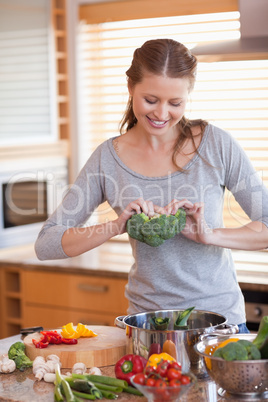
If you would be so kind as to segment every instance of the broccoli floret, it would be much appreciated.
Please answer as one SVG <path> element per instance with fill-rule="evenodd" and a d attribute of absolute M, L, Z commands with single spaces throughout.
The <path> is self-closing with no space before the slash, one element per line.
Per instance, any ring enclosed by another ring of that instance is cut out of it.
<path fill-rule="evenodd" d="M 248 354 L 246 349 L 243 345 L 238 343 L 238 340 L 237 342 L 233 342 L 226 345 L 215 350 L 214 354 L 213 352 L 213 357 L 218 357 L 223 358 L 223 359 L 228 361 L 239 360 L 248 360 Z"/>
<path fill-rule="evenodd" d="M 186 214 L 183 209 L 179 209 L 175 215 L 170 215 L 160 214 L 153 216 L 155 217 L 150 218 L 143 213 L 134 215 L 128 220 L 127 225 L 127 231 L 130 237 L 145 243 L 153 247 L 156 247 L 164 243 L 164 241 L 173 237 L 181 231 L 185 227 L 186 221 Z"/>
<path fill-rule="evenodd" d="M 131 217 L 127 222 L 127 231 L 130 237 L 131 237 L 142 242 L 144 241 L 144 237 L 141 231 L 143 224 L 149 220 L 149 217 L 143 213 L 139 213 L 141 214 L 136 214 Z"/>
<path fill-rule="evenodd" d="M 261 359 L 261 353 L 259 349 L 251 342 L 250 341 L 241 339 L 242 340 L 237 341 L 237 343 L 241 344 L 245 347 L 247 351 L 249 361 L 250 360 L 257 360 Z"/>
<path fill-rule="evenodd" d="M 9 349 L 8 354 L 9 359 L 11 359 L 15 361 L 16 367 L 22 371 L 26 368 L 28 367 L 32 367 L 33 362 L 27 357 L 25 353 L 25 348 L 26 350 L 24 343 L 20 342 L 15 342 L 17 343 L 12 344 Z"/>

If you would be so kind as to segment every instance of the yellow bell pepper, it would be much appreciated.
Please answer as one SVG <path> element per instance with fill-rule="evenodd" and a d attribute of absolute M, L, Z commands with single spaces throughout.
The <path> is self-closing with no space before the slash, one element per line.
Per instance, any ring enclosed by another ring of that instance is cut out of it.
<path fill-rule="evenodd" d="M 61 334 L 64 338 L 71 339 L 77 339 L 81 337 L 95 337 L 98 335 L 97 334 L 87 328 L 84 324 L 78 323 L 76 329 L 74 328 L 73 323 L 69 323 L 62 327 L 62 331 Z"/>
<path fill-rule="evenodd" d="M 163 352 L 165 353 L 155 354 L 153 354 L 150 356 L 146 365 L 146 367 L 151 366 L 155 368 L 156 368 L 160 361 L 165 360 L 170 362 L 175 361 L 176 361 L 172 356 L 167 353 Z"/>

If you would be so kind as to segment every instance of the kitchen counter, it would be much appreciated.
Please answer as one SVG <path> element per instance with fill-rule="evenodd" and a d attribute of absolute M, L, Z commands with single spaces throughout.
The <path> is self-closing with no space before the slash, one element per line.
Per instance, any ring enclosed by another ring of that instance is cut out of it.
<path fill-rule="evenodd" d="M 32 373 L 32 369 L 28 368 L 23 373 L 18 370 L 10 374 L 0 374 L 0 401 L 9 402 L 53 402 L 54 400 L 53 392 L 54 388 L 53 384 L 43 382 L 43 380 L 37 381 Z M 223 398 L 218 395 L 216 384 L 208 377 L 198 380 L 196 385 L 191 388 L 186 395 L 182 396 L 180 400 L 182 402 L 204 402 L 229 401 L 233 402 L 238 400 L 235 398 Z M 17 341 L 22 341 L 20 334 L 15 336 L 0 340 L 0 355 L 7 353 L 10 345 Z M 148 399 L 144 397 L 140 397 L 133 395 L 123 393 L 119 395 L 117 400 L 121 402 L 135 401 L 144 402 Z M 102 375 L 114 376 L 114 366 L 101 367 Z M 248 399 L 243 399 L 239 398 L 239 401 L 248 401 Z M 68 370 L 62 370 L 63 373 Z"/>
<path fill-rule="evenodd" d="M 0 317 L 1 321 L 0 338 L 8 337 L 19 332 L 21 328 L 31 326 L 40 325 L 40 319 L 42 315 L 42 326 L 49 328 L 71 321 L 102 325 L 113 325 L 115 317 L 127 314 L 128 303 L 124 295 L 130 269 L 133 262 L 129 243 L 116 240 L 107 242 L 95 249 L 76 257 L 57 260 L 39 261 L 35 254 L 33 244 L 12 248 L 0 249 Z M 268 313 L 268 259 L 266 264 L 268 253 L 264 252 L 254 253 L 246 252 L 240 253 L 235 251 L 236 270 L 239 284 L 245 297 L 246 305 L 247 323 L 250 330 L 257 330 L 261 318 Z M 53 304 L 47 296 L 47 288 L 54 295 Z M 66 289 L 68 289 L 68 297 L 66 297 Z"/>
<path fill-rule="evenodd" d="M 35 254 L 33 244 L 26 245 L 12 248 L 0 249 L 0 268 L 3 267 L 18 265 L 22 268 L 28 270 L 36 270 L 57 271 L 79 274 L 87 274 L 101 276 L 101 275 L 120 278 L 127 279 L 133 260 L 130 246 L 128 242 L 119 242 L 114 240 L 105 243 L 97 248 L 83 254 L 77 257 L 57 260 L 42 261 L 38 260 Z M 268 264 L 264 265 L 267 259 L 267 253 L 261 252 L 243 252 L 235 251 L 234 254 L 236 262 L 236 270 L 239 283 L 242 289 L 261 291 L 265 292 L 268 291 Z"/>

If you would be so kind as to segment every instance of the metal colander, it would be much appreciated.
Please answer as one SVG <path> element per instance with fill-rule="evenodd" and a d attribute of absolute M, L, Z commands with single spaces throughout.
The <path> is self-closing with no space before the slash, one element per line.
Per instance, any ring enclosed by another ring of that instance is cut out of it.
<path fill-rule="evenodd" d="M 268 398 L 268 359 L 259 360 L 237 361 L 228 361 L 215 357 L 209 355 L 205 353 L 206 347 L 215 345 L 229 338 L 234 338 L 245 339 L 252 342 L 256 335 L 250 334 L 220 335 L 215 333 L 202 336 L 200 341 L 196 343 L 194 347 L 197 353 L 202 356 L 205 362 L 206 368 L 209 374 L 216 383 L 218 385 L 222 388 L 219 392 L 221 395 L 224 391 L 231 394 L 242 395 L 245 397 L 248 395 L 254 397 L 260 397 L 264 399 Z"/>

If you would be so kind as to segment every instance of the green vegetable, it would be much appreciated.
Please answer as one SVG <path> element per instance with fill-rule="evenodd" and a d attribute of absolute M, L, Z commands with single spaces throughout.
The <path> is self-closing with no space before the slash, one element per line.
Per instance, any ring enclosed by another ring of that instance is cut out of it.
<path fill-rule="evenodd" d="M 128 384 L 126 381 L 111 377 L 101 375 L 81 374 L 74 374 L 73 372 L 72 377 L 74 378 L 87 380 L 93 382 L 95 385 L 99 383 L 113 386 L 122 388 L 124 390 L 126 387 L 127 389 Z"/>
<path fill-rule="evenodd" d="M 251 342 L 260 350 L 262 360 L 263 359 L 268 359 L 268 316 L 264 316 L 261 320 L 256 338 Z"/>
<path fill-rule="evenodd" d="M 61 391 L 61 387 L 60 384 L 56 384 L 54 388 L 54 400 L 57 402 L 65 401 L 64 400 L 64 398 Z"/>
<path fill-rule="evenodd" d="M 196 307 L 191 307 L 179 313 L 179 314 L 174 325 L 174 329 L 177 330 L 187 329 L 190 327 L 187 325 L 187 321 L 191 313 L 194 309 Z"/>
<path fill-rule="evenodd" d="M 119 393 L 123 392 L 123 388 L 110 385 L 98 383 L 95 383 L 95 386 L 102 391 L 104 390 L 105 391 L 110 391 L 115 393 Z"/>
<path fill-rule="evenodd" d="M 150 321 L 154 328 L 154 329 L 159 330 L 166 330 L 170 321 L 170 318 L 166 317 L 164 317 L 166 318 L 160 317 L 153 316 L 155 317 L 151 317 Z"/>
<path fill-rule="evenodd" d="M 67 376 L 66 380 L 69 384 L 72 389 L 77 391 L 93 395 L 97 399 L 102 399 L 102 393 L 95 385 L 95 384 L 87 380 L 80 379 L 76 379 L 68 378 Z"/>
<path fill-rule="evenodd" d="M 186 212 L 182 209 L 178 209 L 175 215 L 158 214 L 151 218 L 150 218 L 143 213 L 133 215 L 127 222 L 127 231 L 130 237 L 145 243 L 153 247 L 156 247 L 166 242 L 164 241 L 173 237 L 177 234 L 182 231 L 185 226 L 186 222 Z"/>
<path fill-rule="evenodd" d="M 73 393 L 75 397 L 81 398 L 89 400 L 96 400 L 96 397 L 94 395 L 90 394 L 83 393 L 78 391 L 72 390 Z"/>
<path fill-rule="evenodd" d="M 137 389 L 136 388 L 129 385 L 128 386 L 125 390 L 124 388 L 124 392 L 125 392 L 139 396 L 143 396 L 143 394 Z"/>
<path fill-rule="evenodd" d="M 257 360 L 261 359 L 261 355 L 258 349 L 252 342 L 245 340 L 241 339 L 240 341 L 234 342 L 229 343 L 223 347 L 219 347 L 213 354 L 213 357 L 218 357 L 223 358 L 223 359 L 228 361 L 239 360 Z"/>
<path fill-rule="evenodd" d="M 245 347 L 247 351 L 248 356 L 248 360 L 257 360 L 261 359 L 261 354 L 258 348 L 251 342 L 250 341 L 241 339 L 242 340 L 237 341 L 237 342 Z"/>
<path fill-rule="evenodd" d="M 13 359 L 16 365 L 16 366 L 20 371 L 24 371 L 24 369 L 28 367 L 32 367 L 33 362 L 26 356 L 25 351 L 25 344 L 21 342 L 18 341 L 10 346 L 8 353 L 8 355 L 9 359 Z"/>
<path fill-rule="evenodd" d="M 118 395 L 113 392 L 104 390 L 102 390 L 103 397 L 107 399 L 117 399 L 118 397 Z"/>
<path fill-rule="evenodd" d="M 228 361 L 239 360 L 248 360 L 248 354 L 246 348 L 237 342 L 233 342 L 228 344 L 223 347 L 218 348 L 213 354 L 213 357 L 218 357 L 223 358 L 223 359 Z"/>
<path fill-rule="evenodd" d="M 69 384 L 62 376 L 60 372 L 60 368 L 59 364 L 56 364 L 55 366 L 55 370 L 56 378 L 54 392 L 54 396 L 57 401 L 56 396 L 56 395 L 59 389 L 61 390 L 62 394 L 66 399 L 67 402 L 78 402 L 79 400 L 73 393 Z"/>

